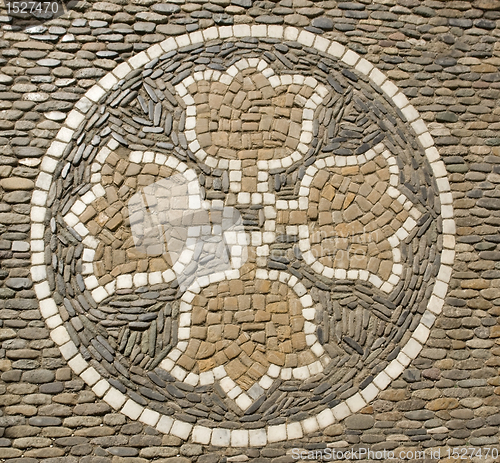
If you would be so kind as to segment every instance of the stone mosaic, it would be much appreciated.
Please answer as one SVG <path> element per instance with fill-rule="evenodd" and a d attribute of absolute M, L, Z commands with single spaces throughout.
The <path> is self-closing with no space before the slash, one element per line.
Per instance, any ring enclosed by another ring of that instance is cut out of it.
<path fill-rule="evenodd" d="M 129 59 L 109 73 L 76 104 L 43 160 L 32 201 L 32 276 L 43 317 L 69 366 L 109 405 L 129 417 L 185 440 L 218 446 L 257 446 L 301 437 L 355 414 L 389 385 L 420 352 L 443 305 L 454 257 L 454 222 L 447 173 L 424 122 L 397 87 L 367 61 L 338 43 L 289 26 L 223 26 L 170 38 Z M 161 198 L 164 209 L 154 209 L 153 198 Z"/>

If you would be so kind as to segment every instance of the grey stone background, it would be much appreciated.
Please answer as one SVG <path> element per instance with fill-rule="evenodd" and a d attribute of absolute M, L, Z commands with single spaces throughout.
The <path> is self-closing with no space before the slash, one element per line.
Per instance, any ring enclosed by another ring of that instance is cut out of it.
<path fill-rule="evenodd" d="M 232 0 L 191 1 L 175 0 L 160 4 L 152 0 L 117 0 L 113 2 L 80 2 L 74 11 L 28 32 L 11 29 L 7 16 L 0 16 L 0 282 L 0 461 L 32 463 L 120 463 L 124 462 L 215 463 L 229 457 L 232 461 L 291 462 L 291 447 L 319 449 L 334 441 L 341 448 L 365 446 L 375 450 L 420 449 L 465 446 L 499 447 L 500 329 L 497 318 L 500 313 L 500 235 L 497 228 L 500 223 L 500 0 L 450 1 L 387 0 L 347 2 L 295 0 L 269 1 Z M 398 380 L 360 413 L 300 441 L 268 445 L 265 449 L 225 449 L 188 444 L 112 412 L 67 366 L 44 326 L 30 278 L 29 229 L 30 198 L 41 157 L 68 113 L 89 87 L 123 60 L 163 39 L 215 24 L 290 24 L 338 40 L 371 61 L 400 87 L 425 120 L 450 173 L 457 227 L 457 256 L 446 304 L 423 351 Z"/>

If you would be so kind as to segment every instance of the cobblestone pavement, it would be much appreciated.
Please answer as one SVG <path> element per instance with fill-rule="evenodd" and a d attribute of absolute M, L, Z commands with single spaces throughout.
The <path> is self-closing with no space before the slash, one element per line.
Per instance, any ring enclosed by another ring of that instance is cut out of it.
<path fill-rule="evenodd" d="M 144 462 L 293 461 L 292 449 L 359 448 L 396 451 L 464 446 L 498 447 L 498 260 L 498 80 L 498 25 L 500 1 L 464 2 L 343 2 L 214 0 L 208 3 L 176 1 L 162 4 L 115 2 L 82 3 L 66 15 L 26 31 L 10 27 L 8 18 L 0 15 L 0 169 L 1 205 L 0 372 L 0 460 L 14 462 Z"/>

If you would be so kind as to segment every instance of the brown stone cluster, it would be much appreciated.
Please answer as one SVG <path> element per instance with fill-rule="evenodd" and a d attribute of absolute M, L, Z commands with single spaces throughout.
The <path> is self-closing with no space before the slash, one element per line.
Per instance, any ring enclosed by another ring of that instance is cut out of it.
<path fill-rule="evenodd" d="M 256 279 L 251 281 L 232 280 L 210 285 L 197 294 L 192 303 L 191 337 L 186 350 L 177 363 L 182 367 L 197 374 L 225 364 L 226 373 L 243 389 L 247 390 L 265 374 L 270 364 L 292 368 L 309 364 L 317 359 L 307 348 L 305 335 L 303 329 L 304 325 L 303 308 L 297 296 L 289 286 L 278 281 L 273 281 Z"/>
<path fill-rule="evenodd" d="M 299 85 L 281 86 L 274 88 L 263 74 L 252 69 L 246 69 L 237 74 L 229 85 L 219 82 L 198 81 L 189 86 L 188 90 L 193 96 L 197 112 L 196 125 L 197 138 L 202 148 L 210 155 L 227 159 L 251 159 L 264 160 L 279 159 L 289 155 L 297 148 L 302 128 L 303 103 L 312 95 L 313 91 L 310 87 Z"/>
<path fill-rule="evenodd" d="M 147 230 L 146 241 L 140 236 L 132 236 L 131 224 L 146 220 L 147 209 L 143 210 L 140 204 L 136 205 L 136 211 L 129 215 L 135 209 L 129 202 L 134 194 L 162 179 L 167 179 L 178 174 L 172 168 L 151 162 L 138 164 L 128 161 L 129 149 L 120 149 L 109 154 L 101 171 L 101 181 L 106 193 L 87 207 L 80 217 L 81 222 L 88 228 L 89 232 L 99 240 L 93 265 L 101 286 L 107 284 L 119 275 L 146 272 L 164 271 L 171 267 L 182 250 L 186 237 L 186 227 L 181 226 L 183 213 L 187 208 L 187 188 L 185 184 L 171 191 L 157 191 L 157 199 L 162 201 L 162 208 L 169 213 L 168 220 L 170 224 L 179 225 L 175 230 L 177 238 L 161 236 L 158 229 L 156 239 L 152 230 Z M 167 250 L 165 244 L 167 240 L 169 245 Z"/>

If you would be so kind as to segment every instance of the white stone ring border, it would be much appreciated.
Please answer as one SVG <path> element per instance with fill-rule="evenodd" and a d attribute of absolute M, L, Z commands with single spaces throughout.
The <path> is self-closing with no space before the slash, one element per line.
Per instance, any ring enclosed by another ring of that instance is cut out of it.
<path fill-rule="evenodd" d="M 41 312 L 50 331 L 50 335 L 73 371 L 83 379 L 97 396 L 101 398 L 113 408 L 130 418 L 156 428 L 160 432 L 201 444 L 225 447 L 262 447 L 269 443 L 296 439 L 325 428 L 359 411 L 390 385 L 418 355 L 429 336 L 430 330 L 437 316 L 441 313 L 451 276 L 455 253 L 455 222 L 453 218 L 452 196 L 445 166 L 426 126 L 418 112 L 394 83 L 368 61 L 339 43 L 297 28 L 274 25 L 238 25 L 234 26 L 213 27 L 167 39 L 132 57 L 107 74 L 76 103 L 43 158 L 31 202 L 31 241 L 32 263 L 31 273 Z M 443 227 L 443 249 L 441 253 L 441 265 L 428 304 L 419 324 L 396 358 L 379 373 L 367 387 L 332 408 L 327 407 L 319 413 L 303 420 L 249 430 L 232 430 L 220 427 L 207 427 L 193 424 L 161 414 L 134 401 L 114 387 L 105 379 L 85 360 L 71 340 L 51 294 L 44 257 L 45 245 L 44 240 L 48 193 L 53 181 L 53 174 L 75 132 L 85 119 L 85 114 L 122 79 L 132 71 L 140 68 L 164 54 L 194 44 L 235 37 L 272 38 L 295 41 L 338 59 L 368 77 L 401 111 L 414 131 L 432 169 L 440 196 Z"/>

